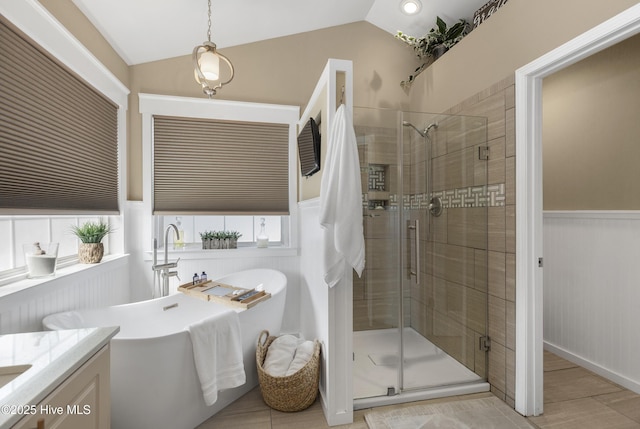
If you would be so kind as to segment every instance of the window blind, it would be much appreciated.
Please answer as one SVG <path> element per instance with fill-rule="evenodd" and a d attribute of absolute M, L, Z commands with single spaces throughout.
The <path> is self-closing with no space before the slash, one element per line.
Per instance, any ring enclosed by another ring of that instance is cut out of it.
<path fill-rule="evenodd" d="M 181 213 L 243 215 L 258 214 L 285 215 L 289 213 L 288 159 L 289 133 L 287 124 L 219 120 L 161 116 L 154 116 L 154 172 L 153 176 L 154 202 L 154 214 L 176 214 Z"/>
<path fill-rule="evenodd" d="M 8 22 L 4 17 L 0 16 L 0 145 L 0 213 L 30 214 L 35 213 L 81 213 L 118 214 L 118 179 L 117 106 L 57 61 Z"/>

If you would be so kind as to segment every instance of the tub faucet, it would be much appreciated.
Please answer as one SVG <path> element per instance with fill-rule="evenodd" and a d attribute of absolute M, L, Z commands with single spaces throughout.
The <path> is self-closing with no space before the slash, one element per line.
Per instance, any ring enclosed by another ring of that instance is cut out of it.
<path fill-rule="evenodd" d="M 174 262 L 168 262 L 168 235 L 172 227 L 178 237 L 179 235 L 178 228 L 173 224 L 169 224 L 165 230 L 164 245 L 164 264 L 157 264 L 157 250 L 158 244 L 157 239 L 154 239 L 154 249 L 152 271 L 159 272 L 162 278 L 162 285 L 161 296 L 167 296 L 169 293 L 169 279 L 174 276 L 179 279 L 177 271 L 169 271 L 173 268 L 177 268 L 179 259 Z"/>

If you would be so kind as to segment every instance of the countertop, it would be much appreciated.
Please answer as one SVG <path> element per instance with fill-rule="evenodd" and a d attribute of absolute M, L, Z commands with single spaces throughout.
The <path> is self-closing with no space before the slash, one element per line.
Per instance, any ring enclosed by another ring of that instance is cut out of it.
<path fill-rule="evenodd" d="M 30 368 L 0 389 L 0 429 L 8 429 L 24 416 L 18 412 L 22 407 L 36 405 L 113 338 L 119 332 L 119 327 L 104 327 L 25 333 L 0 335 L 0 367 L 19 365 L 32 365 Z"/>

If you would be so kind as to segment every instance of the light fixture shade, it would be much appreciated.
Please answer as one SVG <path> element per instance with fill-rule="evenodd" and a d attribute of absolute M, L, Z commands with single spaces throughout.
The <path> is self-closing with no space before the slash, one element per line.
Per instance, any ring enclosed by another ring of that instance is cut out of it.
<path fill-rule="evenodd" d="M 193 60 L 195 80 L 201 85 L 204 93 L 211 98 L 215 94 L 218 89 L 227 84 L 234 78 L 234 68 L 230 61 L 223 55 L 217 52 L 215 43 L 208 41 L 194 48 L 192 58 Z M 229 80 L 221 81 L 220 60 L 227 64 L 230 72 Z"/>
<path fill-rule="evenodd" d="M 205 78 L 210 81 L 214 81 L 219 79 L 220 69 L 220 60 L 218 56 L 211 50 L 207 50 L 201 54 L 198 61 L 200 69 Z"/>

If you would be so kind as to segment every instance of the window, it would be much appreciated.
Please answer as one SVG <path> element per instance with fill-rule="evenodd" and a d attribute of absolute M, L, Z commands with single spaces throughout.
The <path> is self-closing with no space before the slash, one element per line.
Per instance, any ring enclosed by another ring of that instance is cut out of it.
<path fill-rule="evenodd" d="M 287 124 L 219 120 L 213 119 L 154 116 L 154 146 L 153 151 L 154 183 L 154 213 L 257 214 L 262 213 L 289 214 L 288 165 L 289 130 Z"/>
<path fill-rule="evenodd" d="M 270 246 L 284 246 L 288 245 L 286 234 L 282 233 L 288 229 L 288 216 L 268 216 L 159 216 L 160 230 L 161 232 L 170 224 L 178 225 L 184 232 L 183 240 L 187 248 L 201 248 L 201 238 L 199 234 L 210 231 L 236 231 L 243 235 L 237 240 L 239 247 L 253 246 L 261 229 L 261 220 L 265 219 L 265 232 L 269 238 Z M 168 242 L 174 243 L 171 237 Z"/>
<path fill-rule="evenodd" d="M 26 274 L 22 245 L 36 241 L 60 243 L 58 266 L 77 262 L 77 240 L 69 231 L 71 225 L 102 218 L 120 231 L 103 240 L 106 252 L 123 252 L 123 237 L 120 216 L 108 213 L 118 213 L 122 170 L 119 166 L 126 164 L 125 151 L 118 151 L 118 144 L 126 139 L 126 110 L 129 90 L 37 2 L 4 2 L 0 8 L 0 56 L 0 158 L 0 233 L 0 285 L 24 278 Z"/>
<path fill-rule="evenodd" d="M 57 216 L 0 216 L 0 236 L 7 238 L 0 244 L 0 285 L 25 278 L 27 273 L 24 256 L 23 245 L 36 242 L 45 243 L 59 243 L 58 249 L 57 268 L 77 263 L 78 256 L 78 241 L 71 231 L 71 227 L 89 221 L 95 222 L 101 219 L 109 224 L 117 230 L 119 218 L 118 216 L 105 217 L 61 215 Z M 103 241 L 106 255 L 113 250 L 113 241 L 114 237 L 111 233 Z"/>
<path fill-rule="evenodd" d="M 206 231 L 234 230 L 242 233 L 238 246 L 253 244 L 259 231 L 260 218 L 265 217 L 270 243 L 288 247 L 297 245 L 292 230 L 296 214 L 296 183 L 297 177 L 296 130 L 299 113 L 299 107 L 140 94 L 140 111 L 143 117 L 144 192 L 145 210 L 153 225 L 146 233 L 145 242 L 150 243 L 157 237 L 161 243 L 167 224 L 176 222 L 179 216 L 185 235 L 185 242 L 199 247 L 201 242 L 199 234 Z"/>
<path fill-rule="evenodd" d="M 0 152 L 3 161 L 0 165 L 0 214 L 12 214 L 91 213 L 114 214 L 118 212 L 118 107 L 108 99 L 50 56 L 40 47 L 6 21 L 0 19 L 0 57 L 3 61 L 0 65 Z"/>

